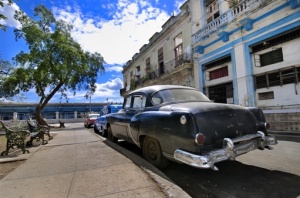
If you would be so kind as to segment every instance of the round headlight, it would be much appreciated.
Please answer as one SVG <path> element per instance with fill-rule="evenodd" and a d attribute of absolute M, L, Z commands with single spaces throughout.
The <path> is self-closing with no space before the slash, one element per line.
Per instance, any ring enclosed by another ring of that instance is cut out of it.
<path fill-rule="evenodd" d="M 187 120 L 185 116 L 186 115 L 182 115 L 180 119 L 181 124 L 186 124 Z"/>

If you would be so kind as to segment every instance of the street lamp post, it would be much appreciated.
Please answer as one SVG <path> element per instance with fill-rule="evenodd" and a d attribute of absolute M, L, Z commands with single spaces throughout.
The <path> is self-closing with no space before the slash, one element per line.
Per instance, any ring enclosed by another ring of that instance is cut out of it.
<path fill-rule="evenodd" d="M 91 96 L 93 95 L 90 95 L 90 114 L 91 112 Z"/>
<path fill-rule="evenodd" d="M 90 107 L 89 111 L 91 112 L 91 98 L 94 93 L 96 89 L 96 85 L 92 85 L 91 83 L 89 90 L 86 94 L 85 96 L 87 100 L 89 97 L 90 101 Z"/>

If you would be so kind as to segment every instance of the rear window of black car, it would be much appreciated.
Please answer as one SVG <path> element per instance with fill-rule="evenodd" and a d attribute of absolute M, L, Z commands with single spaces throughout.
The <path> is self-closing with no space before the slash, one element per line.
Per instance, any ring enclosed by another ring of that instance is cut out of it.
<path fill-rule="evenodd" d="M 166 90 L 162 90 L 155 93 L 152 97 L 152 102 L 154 105 L 163 104 L 161 103 L 175 102 L 192 101 L 209 102 L 210 100 L 202 93 L 196 90 L 188 89 L 168 89 Z"/>

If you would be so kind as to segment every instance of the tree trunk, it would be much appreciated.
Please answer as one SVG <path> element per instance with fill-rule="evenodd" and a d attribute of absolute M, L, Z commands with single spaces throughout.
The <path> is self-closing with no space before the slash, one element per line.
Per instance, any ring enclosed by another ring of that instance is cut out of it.
<path fill-rule="evenodd" d="M 41 113 L 43 109 L 40 105 L 37 105 L 35 114 L 35 118 L 37 122 L 41 125 L 47 125 L 48 127 L 48 124 L 44 118 L 43 118 Z"/>

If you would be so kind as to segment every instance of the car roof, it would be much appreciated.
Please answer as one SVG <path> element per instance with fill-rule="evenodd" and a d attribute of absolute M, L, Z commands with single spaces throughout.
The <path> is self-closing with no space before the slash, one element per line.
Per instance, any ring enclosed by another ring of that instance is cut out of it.
<path fill-rule="evenodd" d="M 194 89 L 195 91 L 195 88 L 185 86 L 175 85 L 152 85 L 154 86 L 149 86 L 138 89 L 131 92 L 129 94 L 140 92 L 146 93 L 147 94 L 151 94 L 158 91 L 168 89 Z"/>

